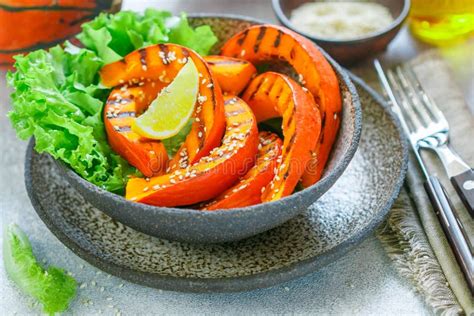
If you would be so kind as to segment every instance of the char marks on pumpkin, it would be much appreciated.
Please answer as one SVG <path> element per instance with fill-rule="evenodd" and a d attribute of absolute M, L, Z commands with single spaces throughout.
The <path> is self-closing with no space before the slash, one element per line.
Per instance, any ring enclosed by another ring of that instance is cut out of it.
<path fill-rule="evenodd" d="M 242 34 L 240 38 L 237 41 L 238 45 L 241 46 L 242 46 L 249 32 L 249 29 L 246 29 Z"/>
<path fill-rule="evenodd" d="M 167 45 L 165 44 L 158 44 L 159 50 L 164 53 L 163 54 L 164 58 L 161 58 L 163 63 L 163 65 L 169 65 L 170 63 L 168 59 L 169 49 Z"/>
<path fill-rule="evenodd" d="M 254 52 L 256 53 L 258 52 L 262 41 L 265 35 L 267 28 L 264 26 L 262 26 L 259 30 L 259 32 L 257 36 L 255 44 L 253 48 Z"/>
<path fill-rule="evenodd" d="M 277 35 L 273 44 L 273 45 L 275 48 L 279 47 L 279 46 L 281 42 L 281 37 L 283 33 L 283 32 L 279 29 L 277 33 Z"/>
<path fill-rule="evenodd" d="M 138 51 L 140 56 L 140 62 L 142 66 L 143 67 L 147 67 L 147 59 L 146 61 L 147 55 L 147 50 L 143 48 Z"/>

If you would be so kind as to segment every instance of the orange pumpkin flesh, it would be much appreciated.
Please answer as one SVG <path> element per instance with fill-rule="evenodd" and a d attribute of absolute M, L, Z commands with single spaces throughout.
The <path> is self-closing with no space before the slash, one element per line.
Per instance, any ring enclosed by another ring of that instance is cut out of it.
<path fill-rule="evenodd" d="M 206 61 L 220 86 L 223 93 L 234 95 L 238 95 L 247 85 L 251 79 L 256 73 L 256 69 L 254 65 L 247 61 L 242 59 L 233 58 L 221 56 L 207 56 L 203 58 Z"/>
<path fill-rule="evenodd" d="M 128 181 L 126 189 L 126 199 L 156 206 L 177 206 L 194 204 L 213 198 L 232 185 L 254 165 L 258 144 L 258 134 L 255 117 L 246 103 L 236 97 L 225 97 L 225 111 L 227 128 L 220 147 L 215 148 L 210 152 L 209 156 L 203 157 L 196 163 L 183 169 L 148 179 L 138 178 L 133 178 Z"/>
<path fill-rule="evenodd" d="M 159 141 L 149 139 L 142 137 L 131 129 L 132 121 L 147 109 L 148 106 L 156 97 L 164 85 L 160 82 L 150 81 L 145 82 L 143 86 L 127 87 L 127 85 L 114 89 L 111 93 L 104 108 L 104 123 L 109 143 L 113 150 L 142 172 L 144 176 L 149 177 L 157 175 L 166 170 L 168 155 L 164 145 Z"/>
<path fill-rule="evenodd" d="M 245 59 L 254 64 L 261 62 L 278 59 L 288 62 L 299 75 L 299 80 L 313 95 L 320 108 L 322 125 L 322 131 L 318 142 L 313 149 L 316 154 L 308 166 L 301 179 L 304 187 L 310 186 L 320 179 L 329 156 L 339 128 L 341 115 L 341 100 L 338 82 L 336 75 L 328 62 L 316 46 L 309 40 L 283 27 L 272 25 L 259 25 L 250 27 L 234 36 L 226 42 L 221 51 L 221 55 Z"/>
<path fill-rule="evenodd" d="M 239 181 L 239 182 L 222 193 L 211 202 L 206 203 L 202 210 L 210 210 L 225 209 L 248 206 L 258 204 L 262 202 L 261 196 L 262 192 L 275 175 L 274 171 L 278 164 L 278 160 L 281 154 L 281 141 L 277 135 L 267 132 L 259 132 L 259 143 L 256 163 Z"/>
<path fill-rule="evenodd" d="M 193 116 L 194 121 L 191 130 L 182 146 L 170 162 L 170 171 L 185 167 L 194 163 L 207 154 L 215 147 L 219 145 L 225 128 L 225 121 L 223 99 L 220 88 L 204 60 L 195 52 L 182 46 L 173 44 L 160 44 L 151 46 L 132 52 L 121 60 L 104 66 L 100 72 L 102 83 L 107 86 L 112 87 L 122 84 L 143 86 L 149 81 L 163 87 L 168 85 L 187 61 L 191 57 L 200 74 L 199 93 Z"/>
<path fill-rule="evenodd" d="M 312 157 L 312 151 L 319 138 L 321 127 L 320 115 L 312 95 L 306 91 L 297 83 L 285 75 L 272 72 L 266 72 L 252 80 L 242 97 L 249 105 L 255 113 L 258 122 L 270 118 L 278 116 L 283 117 L 282 128 L 284 138 L 281 163 L 273 180 L 267 187 L 262 197 L 263 201 L 277 200 L 292 193 Z"/>
<path fill-rule="evenodd" d="M 27 53 L 34 50 L 53 46 L 62 42 L 75 34 L 80 32 L 82 23 L 92 19 L 102 11 L 110 9 L 112 4 L 112 0 L 105 1 L 93 0 L 87 0 L 83 1 L 75 0 L 59 0 L 55 1 L 47 0 L 0 0 L 0 67 L 8 66 L 14 62 L 13 56 L 22 53 Z"/>

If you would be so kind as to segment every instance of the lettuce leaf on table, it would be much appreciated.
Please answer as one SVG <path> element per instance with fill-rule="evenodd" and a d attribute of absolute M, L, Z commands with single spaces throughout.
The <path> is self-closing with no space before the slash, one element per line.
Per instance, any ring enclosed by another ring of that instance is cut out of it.
<path fill-rule="evenodd" d="M 3 250 L 3 256 L 6 273 L 9 277 L 23 293 L 27 294 L 33 297 L 41 303 L 45 312 L 52 315 L 66 310 L 71 300 L 75 297 L 77 288 L 77 282 L 62 269 L 51 266 L 46 270 L 41 267 L 37 261 L 33 253 L 32 248 L 27 236 L 20 229 L 17 225 L 11 224 L 4 229 Z"/>
<path fill-rule="evenodd" d="M 102 118 L 102 109 L 110 91 L 100 84 L 98 72 L 103 65 L 117 60 L 136 49 L 153 44 L 171 42 L 191 48 L 204 55 L 208 53 L 217 40 L 209 26 L 201 26 L 194 29 L 189 26 L 186 16 L 174 17 L 168 12 L 149 9 L 143 15 L 134 12 L 124 11 L 114 15 L 102 14 L 82 26 L 83 30 L 77 37 L 84 47 L 80 48 L 69 43 L 46 50 L 37 50 L 25 56 L 21 55 L 16 56 L 15 71 L 7 74 L 8 83 L 15 89 L 11 95 L 12 107 L 9 116 L 19 138 L 26 139 L 34 136 L 36 141 L 36 150 L 41 153 L 46 152 L 68 164 L 72 169 L 85 179 L 111 192 L 122 193 L 130 174 L 138 174 L 137 170 L 112 151 L 107 141 Z M 183 141 L 187 134 L 183 132 L 175 142 Z"/>

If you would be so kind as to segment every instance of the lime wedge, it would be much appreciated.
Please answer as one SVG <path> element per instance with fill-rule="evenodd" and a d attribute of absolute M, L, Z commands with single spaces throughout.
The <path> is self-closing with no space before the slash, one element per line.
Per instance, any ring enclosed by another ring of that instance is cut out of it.
<path fill-rule="evenodd" d="M 155 139 L 166 139 L 175 135 L 186 125 L 193 113 L 197 98 L 199 83 L 199 76 L 197 68 L 190 57 L 187 62 L 178 73 L 172 82 L 165 88 L 160 93 L 143 114 L 136 119 L 132 125 L 132 130 L 144 137 Z"/>

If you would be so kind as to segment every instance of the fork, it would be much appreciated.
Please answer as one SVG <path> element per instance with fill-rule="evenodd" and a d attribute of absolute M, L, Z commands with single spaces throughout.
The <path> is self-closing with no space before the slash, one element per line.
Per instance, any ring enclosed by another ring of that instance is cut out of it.
<path fill-rule="evenodd" d="M 421 85 L 417 82 L 419 88 L 415 88 L 413 82 L 416 78 L 413 72 L 406 66 L 396 67 L 394 71 L 388 70 L 386 75 L 379 61 L 375 58 L 374 65 L 380 80 L 390 100 L 392 110 L 398 117 L 420 166 L 425 179 L 425 188 L 455 255 L 460 267 L 464 274 L 470 291 L 474 293 L 473 283 L 474 271 L 474 263 L 472 247 L 467 234 L 443 186 L 437 177 L 429 174 L 419 152 L 421 148 L 431 148 L 434 139 L 440 139 L 433 148 L 441 147 L 446 145 L 449 131 L 449 126 L 440 111 L 436 108 L 419 105 L 421 96 L 414 102 L 416 89 L 420 89 Z M 425 100 L 427 97 L 423 90 Z M 434 120 L 435 114 L 438 119 Z"/>
<path fill-rule="evenodd" d="M 407 113 L 408 118 L 407 122 L 410 126 L 416 138 L 419 139 L 418 144 L 419 147 L 433 150 L 439 157 L 455 189 L 471 215 L 474 216 L 474 170 L 469 167 L 449 145 L 449 125 L 446 119 L 433 100 L 426 94 L 419 81 L 412 69 L 406 65 L 396 67 L 394 71 L 390 70 L 387 73 L 388 79 L 395 87 L 398 93 L 404 94 L 408 102 L 400 104 Z"/>

